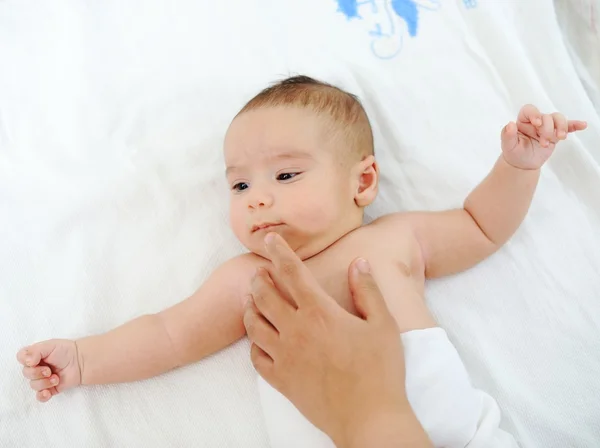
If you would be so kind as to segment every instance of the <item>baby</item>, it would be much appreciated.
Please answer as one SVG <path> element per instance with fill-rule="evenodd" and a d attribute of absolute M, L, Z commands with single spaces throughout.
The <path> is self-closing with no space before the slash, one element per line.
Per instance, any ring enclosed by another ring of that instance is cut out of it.
<path fill-rule="evenodd" d="M 234 343 L 246 334 L 242 321 L 244 300 L 257 267 L 270 265 L 262 240 L 269 231 L 280 234 L 314 274 L 326 292 L 354 313 L 347 283 L 347 267 L 356 257 L 368 258 L 374 276 L 399 327 L 405 347 L 407 375 L 407 394 L 416 414 L 436 446 L 465 446 L 475 434 L 481 413 L 482 397 L 473 387 L 457 353 L 428 310 L 424 300 L 424 279 L 453 274 L 471 267 L 494 253 L 512 236 L 526 215 L 543 165 L 553 152 L 556 143 L 571 133 L 586 128 L 585 122 L 568 121 L 560 114 L 543 115 L 531 104 L 522 108 L 515 123 L 511 122 L 502 130 L 501 154 L 492 171 L 465 200 L 464 208 L 439 212 L 393 213 L 363 226 L 363 209 L 374 201 L 378 191 L 379 169 L 374 157 L 373 137 L 369 120 L 358 99 L 345 91 L 305 76 L 289 78 L 264 90 L 246 104 L 231 123 L 224 141 L 227 180 L 230 186 L 230 222 L 236 236 L 250 252 L 223 263 L 191 297 L 157 314 L 144 315 L 108 332 L 76 340 L 48 340 L 24 348 L 16 355 L 39 401 L 45 402 L 58 393 L 77 386 L 142 380 L 200 360 Z M 262 402 L 268 402 L 275 392 L 261 385 Z"/>

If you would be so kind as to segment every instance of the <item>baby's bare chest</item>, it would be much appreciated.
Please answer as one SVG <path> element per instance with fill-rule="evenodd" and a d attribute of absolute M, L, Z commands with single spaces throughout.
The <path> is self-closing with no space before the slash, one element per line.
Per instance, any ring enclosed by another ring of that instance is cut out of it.
<path fill-rule="evenodd" d="M 412 235 L 399 232 L 391 238 L 372 228 L 365 226 L 344 237 L 326 250 L 306 261 L 305 264 L 316 278 L 323 289 L 347 310 L 355 313 L 348 282 L 349 268 L 354 259 L 361 257 L 368 260 L 372 273 L 385 300 L 402 331 L 433 326 L 435 324 L 423 300 L 424 274 L 420 254 L 420 248 Z"/>

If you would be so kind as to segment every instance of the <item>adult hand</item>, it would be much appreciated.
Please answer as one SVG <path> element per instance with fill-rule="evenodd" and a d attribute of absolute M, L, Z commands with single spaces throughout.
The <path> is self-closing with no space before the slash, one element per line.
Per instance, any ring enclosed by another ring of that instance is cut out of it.
<path fill-rule="evenodd" d="M 352 315 L 339 306 L 335 300 L 326 294 L 307 268 L 278 234 L 268 234 L 265 240 L 266 249 L 272 262 L 272 268 L 258 270 L 252 285 L 252 294 L 247 303 L 244 321 L 252 345 L 251 356 L 255 368 L 264 379 L 284 395 L 316 426 L 329 435 L 338 447 L 395 446 L 430 446 L 425 434 L 409 406 L 405 391 L 405 371 L 403 353 L 399 331 L 370 272 L 369 263 L 359 258 L 349 267 L 349 286 L 359 317 Z"/>

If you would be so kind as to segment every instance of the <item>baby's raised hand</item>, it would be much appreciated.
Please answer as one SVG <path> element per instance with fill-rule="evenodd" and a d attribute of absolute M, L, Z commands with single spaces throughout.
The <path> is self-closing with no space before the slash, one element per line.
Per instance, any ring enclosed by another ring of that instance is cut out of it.
<path fill-rule="evenodd" d="M 45 402 L 58 393 L 81 384 L 81 374 L 76 345 L 75 341 L 54 339 L 31 345 L 20 350 L 17 354 L 17 359 L 23 366 L 23 374 L 30 382 L 30 386 L 36 393 L 36 398 L 41 402 Z"/>
<path fill-rule="evenodd" d="M 558 141 L 566 139 L 569 133 L 586 129 L 587 123 L 583 121 L 568 121 L 561 113 L 543 114 L 533 105 L 526 105 L 520 111 L 516 123 L 512 122 L 505 126 L 502 132 L 501 138 L 503 157 L 512 166 L 522 169 L 539 169 L 550 157 Z"/>

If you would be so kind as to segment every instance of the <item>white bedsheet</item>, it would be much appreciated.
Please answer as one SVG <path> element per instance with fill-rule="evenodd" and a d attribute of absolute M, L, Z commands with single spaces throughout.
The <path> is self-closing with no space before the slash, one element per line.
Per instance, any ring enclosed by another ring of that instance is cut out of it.
<path fill-rule="evenodd" d="M 7 0 L 0 2 L 0 365 L 0 447 L 188 447 L 268 447 L 268 442 L 246 340 L 204 361 L 142 383 L 77 389 L 38 405 L 13 356 L 22 345 L 53 337 L 72 338 L 106 330 L 140 314 L 157 311 L 190 295 L 217 264 L 242 251 L 226 224 L 227 200 L 220 149 L 222 136 L 231 117 L 244 102 L 267 83 L 292 73 L 304 73 L 336 83 L 360 95 L 372 119 L 383 180 L 379 200 L 369 211 L 370 217 L 397 210 L 436 209 L 456 206 L 491 167 L 499 152 L 499 131 L 527 101 L 590 122 L 588 130 L 562 144 L 545 169 L 531 211 L 518 233 L 500 253 L 464 274 L 429 283 L 426 294 L 431 308 L 458 348 L 477 387 L 495 396 L 503 412 L 502 426 L 525 447 L 600 447 L 600 170 L 600 119 L 580 80 L 561 36 L 551 0 L 503 1 L 461 1 L 419 0 L 417 21 L 366 4 L 358 8 L 362 18 L 350 19 L 352 2 L 329 0 L 280 1 L 108 0 L 101 2 Z M 390 38 L 373 36 L 377 27 Z"/>
<path fill-rule="evenodd" d="M 554 0 L 557 18 L 568 50 L 576 70 L 588 95 L 594 104 L 596 109 L 600 114 L 600 0 Z"/>

